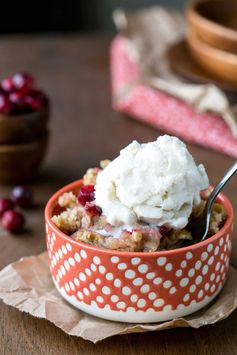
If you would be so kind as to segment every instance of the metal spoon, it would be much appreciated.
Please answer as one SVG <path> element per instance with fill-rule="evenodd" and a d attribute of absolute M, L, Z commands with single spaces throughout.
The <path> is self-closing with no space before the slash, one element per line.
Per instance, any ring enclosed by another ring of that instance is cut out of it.
<path fill-rule="evenodd" d="M 201 215 L 197 218 L 190 221 L 187 227 L 191 232 L 195 243 L 198 241 L 202 241 L 206 238 L 209 228 L 210 221 L 211 215 L 211 209 L 214 202 L 216 198 L 219 193 L 223 188 L 229 179 L 234 175 L 237 170 L 237 161 L 235 161 L 235 162 L 231 167 L 225 174 L 218 184 L 215 187 L 210 195 L 208 199 L 205 207 Z"/>

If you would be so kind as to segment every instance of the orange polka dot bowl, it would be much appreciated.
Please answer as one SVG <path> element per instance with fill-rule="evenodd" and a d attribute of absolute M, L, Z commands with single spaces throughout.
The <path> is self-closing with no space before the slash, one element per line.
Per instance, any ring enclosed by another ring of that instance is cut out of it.
<path fill-rule="evenodd" d="M 75 307 L 94 316 L 114 321 L 140 323 L 158 322 L 185 316 L 198 310 L 210 303 L 218 294 L 224 285 L 226 280 L 229 264 L 232 241 L 233 215 L 233 209 L 228 199 L 222 194 L 218 195 L 218 200 L 224 207 L 228 216 L 225 224 L 220 231 L 206 240 L 190 246 L 173 250 L 154 252 L 122 252 L 99 248 L 74 240 L 59 230 L 51 220 L 52 216 L 60 210 L 57 204 L 58 197 L 63 193 L 69 191 L 78 192 L 82 184 L 81 179 L 66 186 L 53 195 L 47 204 L 45 212 L 46 226 L 46 235 L 49 263 L 53 281 L 60 295 Z"/>

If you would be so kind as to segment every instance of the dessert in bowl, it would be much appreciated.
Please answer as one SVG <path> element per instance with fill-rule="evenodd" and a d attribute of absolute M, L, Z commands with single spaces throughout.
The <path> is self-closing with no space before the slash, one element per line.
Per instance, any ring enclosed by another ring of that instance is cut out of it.
<path fill-rule="evenodd" d="M 153 143 L 140 145 L 136 142 L 126 148 L 119 157 L 102 169 L 90 169 L 84 178 L 68 185 L 54 194 L 47 204 L 45 213 L 47 245 L 50 263 L 50 268 L 55 285 L 62 296 L 77 308 L 96 316 L 111 320 L 127 322 L 158 322 L 190 314 L 207 305 L 221 290 L 225 282 L 229 264 L 233 215 L 231 204 L 224 195 L 220 194 L 213 211 L 210 234 L 204 242 L 193 243 L 191 234 L 187 228 L 188 221 L 200 211 L 205 202 L 200 196 L 200 191 L 208 188 L 208 179 L 202 165 L 197 167 L 183 143 L 174 137 L 163 136 Z M 132 198 L 124 204 L 122 186 L 129 187 L 132 196 L 139 195 L 139 185 L 145 189 L 137 200 Z M 149 179 L 148 165 L 153 179 Z M 161 186 L 165 186 L 166 192 L 161 191 Z M 142 167 L 140 159 L 145 160 Z M 132 184 L 127 183 L 131 177 Z M 111 203 L 117 204 L 112 208 Z M 154 183 L 158 188 L 154 190 Z"/>

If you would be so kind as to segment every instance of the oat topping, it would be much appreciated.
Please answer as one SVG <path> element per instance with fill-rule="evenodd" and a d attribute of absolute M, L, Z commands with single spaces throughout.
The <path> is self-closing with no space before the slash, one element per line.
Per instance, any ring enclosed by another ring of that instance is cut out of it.
<path fill-rule="evenodd" d="M 111 161 L 107 159 L 105 160 L 100 161 L 100 167 L 103 169 L 107 167 L 110 163 Z"/>
<path fill-rule="evenodd" d="M 64 209 L 60 214 L 52 216 L 52 220 L 59 229 L 76 240 L 99 247 L 113 250 L 126 251 L 150 252 L 154 251 L 174 249 L 182 246 L 184 242 L 192 242 L 192 236 L 189 230 L 185 228 L 178 230 L 169 228 L 164 225 L 160 226 L 143 223 L 136 223 L 132 226 L 122 226 L 118 228 L 108 223 L 107 219 L 100 207 L 95 204 L 94 197 L 94 186 L 97 175 L 100 170 L 99 168 L 94 168 L 88 170 L 83 179 L 84 184 L 81 189 L 77 194 L 71 191 L 63 194 L 59 197 L 58 202 L 59 206 Z M 213 203 L 209 232 L 209 236 L 215 234 L 223 225 L 226 219 L 226 212 L 220 203 Z M 197 218 L 203 212 L 210 190 L 206 190 L 202 195 L 201 203 L 194 208 L 190 218 Z M 106 160 L 101 162 L 101 167 L 104 168 L 110 163 Z"/>
<path fill-rule="evenodd" d="M 98 173 L 101 170 L 98 168 L 90 168 L 90 170 L 89 168 L 83 177 L 83 184 L 86 185 L 95 185 L 96 183 L 96 181 Z"/>
<path fill-rule="evenodd" d="M 58 228 L 64 232 L 69 235 L 77 230 L 82 226 L 81 207 L 79 206 L 75 206 L 71 208 L 69 208 L 58 215 L 53 215 L 52 220 Z"/>
<path fill-rule="evenodd" d="M 77 205 L 77 199 L 75 195 L 71 192 L 67 192 L 65 193 L 59 197 L 58 202 L 58 204 L 62 207 L 67 208 L 71 208 Z"/>

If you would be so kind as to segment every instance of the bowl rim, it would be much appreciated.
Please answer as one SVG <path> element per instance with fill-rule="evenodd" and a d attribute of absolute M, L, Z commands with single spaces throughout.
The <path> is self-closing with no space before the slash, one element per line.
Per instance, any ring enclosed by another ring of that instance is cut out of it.
<path fill-rule="evenodd" d="M 166 256 L 185 252 L 192 251 L 200 247 L 204 247 L 217 240 L 221 237 L 225 235 L 230 228 L 233 223 L 233 218 L 234 214 L 232 205 L 227 196 L 222 193 L 218 193 L 218 197 L 221 203 L 225 208 L 227 213 L 227 217 L 226 221 L 224 225 L 217 233 L 205 240 L 194 244 L 189 246 L 184 247 L 175 249 L 151 252 L 127 252 L 109 249 L 101 248 L 92 245 L 77 241 L 64 233 L 53 223 L 51 219 L 52 211 L 56 204 L 59 196 L 63 193 L 72 190 L 81 186 L 83 182 L 83 179 L 79 179 L 66 185 L 60 189 L 55 192 L 48 201 L 45 208 L 45 220 L 55 234 L 57 239 L 57 235 L 66 241 L 87 249 L 88 249 L 96 253 L 100 253 L 112 256 L 118 256 L 145 257 L 157 257 L 166 255 Z"/>
<path fill-rule="evenodd" d="M 39 110 L 37 111 L 23 113 L 15 114 L 0 114 L 0 121 L 8 120 L 10 119 L 11 121 L 14 120 L 30 119 L 37 118 L 44 116 L 49 115 L 51 106 L 49 102 L 46 105 Z"/>
<path fill-rule="evenodd" d="M 187 33 L 186 37 L 189 47 L 191 47 L 200 48 L 197 50 L 200 50 L 206 54 L 207 56 L 212 57 L 227 64 L 233 65 L 237 67 L 237 54 L 230 52 L 225 51 L 211 46 L 201 40 L 196 32 L 190 29 Z"/>
<path fill-rule="evenodd" d="M 197 6 L 202 3 L 208 3 L 212 1 L 210 0 L 194 0 L 187 4 L 186 9 L 187 18 L 188 18 L 191 24 L 193 24 L 193 19 L 195 23 L 197 21 L 203 25 L 208 32 L 226 39 L 231 40 L 237 43 L 237 30 L 232 29 L 229 27 L 223 25 L 218 22 L 216 22 L 198 12 Z"/>

